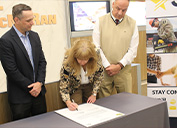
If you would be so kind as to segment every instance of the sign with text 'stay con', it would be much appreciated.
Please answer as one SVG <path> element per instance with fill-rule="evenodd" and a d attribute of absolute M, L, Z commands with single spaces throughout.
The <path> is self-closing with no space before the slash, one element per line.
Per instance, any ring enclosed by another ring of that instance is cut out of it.
<path fill-rule="evenodd" d="M 157 87 L 159 88 L 155 87 L 157 88 L 148 87 L 148 96 L 151 97 L 161 100 L 166 101 L 167 103 L 168 110 L 169 116 L 170 117 L 176 117 L 177 115 L 177 95 L 176 97 L 177 93 L 177 87 Z"/>

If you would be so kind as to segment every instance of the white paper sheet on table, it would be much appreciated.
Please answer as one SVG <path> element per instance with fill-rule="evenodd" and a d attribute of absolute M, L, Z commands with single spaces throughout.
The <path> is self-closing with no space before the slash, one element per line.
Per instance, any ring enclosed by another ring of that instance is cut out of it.
<path fill-rule="evenodd" d="M 102 123 L 106 121 L 110 121 L 109 120 L 125 115 L 123 113 L 106 108 L 95 104 L 89 104 L 85 103 L 80 105 L 79 104 L 78 111 L 71 111 L 67 108 L 62 109 L 55 111 L 57 113 L 74 121 L 78 123 L 87 127 L 88 127 Z"/>

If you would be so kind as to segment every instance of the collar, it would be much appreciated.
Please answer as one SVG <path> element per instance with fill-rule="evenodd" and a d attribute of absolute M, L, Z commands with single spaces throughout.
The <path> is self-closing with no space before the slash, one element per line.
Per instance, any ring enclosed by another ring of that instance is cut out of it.
<path fill-rule="evenodd" d="M 115 21 L 117 19 L 113 16 L 112 12 L 110 13 L 113 20 Z M 119 21 L 119 23 L 122 22 L 123 18 L 122 17 Z"/>
<path fill-rule="evenodd" d="M 15 26 L 14 24 L 13 27 L 18 35 L 20 37 L 24 37 L 24 36 Z M 29 34 L 29 32 L 27 31 L 25 36 L 28 36 Z"/>

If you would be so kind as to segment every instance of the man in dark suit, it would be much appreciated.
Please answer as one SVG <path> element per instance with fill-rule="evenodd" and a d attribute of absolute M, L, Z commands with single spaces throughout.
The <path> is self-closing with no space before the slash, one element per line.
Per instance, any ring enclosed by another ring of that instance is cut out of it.
<path fill-rule="evenodd" d="M 13 120 L 15 120 L 35 115 L 40 114 L 46 112 L 46 103 L 45 96 L 46 90 L 44 85 L 46 72 L 46 61 L 42 50 L 40 38 L 36 32 L 31 31 L 31 28 L 34 23 L 33 20 L 34 16 L 31 7 L 23 4 L 18 4 L 13 7 L 12 11 L 13 19 L 15 23 L 9 31 L 4 34 L 1 38 L 0 42 L 1 60 L 2 65 L 7 76 L 7 90 L 10 107 L 12 111 Z"/>

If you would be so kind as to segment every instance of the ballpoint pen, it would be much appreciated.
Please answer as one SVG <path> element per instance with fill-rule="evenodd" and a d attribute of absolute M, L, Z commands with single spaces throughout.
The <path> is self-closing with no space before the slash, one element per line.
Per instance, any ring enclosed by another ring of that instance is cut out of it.
<path fill-rule="evenodd" d="M 72 102 L 75 103 L 73 99 L 72 98 Z M 78 111 L 78 108 L 75 109 Z"/>

